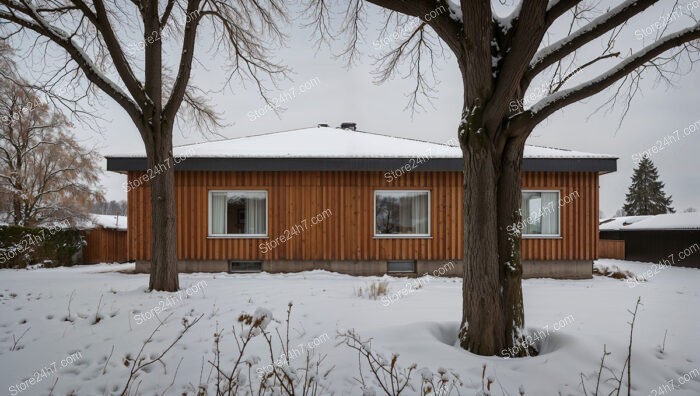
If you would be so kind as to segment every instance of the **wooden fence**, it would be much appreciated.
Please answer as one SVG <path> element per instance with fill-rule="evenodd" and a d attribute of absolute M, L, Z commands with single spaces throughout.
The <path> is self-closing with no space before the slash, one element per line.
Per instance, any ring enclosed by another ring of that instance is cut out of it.
<path fill-rule="evenodd" d="M 126 230 L 119 230 L 103 228 L 97 228 L 84 231 L 84 239 L 87 244 L 83 249 L 83 264 L 107 263 L 111 263 L 115 262 L 120 263 L 128 261 L 128 240 Z"/>
<path fill-rule="evenodd" d="M 618 240 L 600 239 L 598 245 L 599 258 L 604 258 L 625 260 L 625 240 Z"/>

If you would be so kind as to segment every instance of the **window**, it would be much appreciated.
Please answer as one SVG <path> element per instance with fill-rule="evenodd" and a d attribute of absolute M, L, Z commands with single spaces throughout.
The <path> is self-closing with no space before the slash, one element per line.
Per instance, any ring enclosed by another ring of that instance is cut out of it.
<path fill-rule="evenodd" d="M 522 191 L 522 198 L 521 210 L 522 218 L 522 232 L 523 236 L 548 237 L 558 237 L 560 234 L 560 216 L 559 191 Z"/>
<path fill-rule="evenodd" d="M 211 191 L 209 195 L 209 236 L 250 237 L 262 237 L 267 236 L 267 191 Z"/>
<path fill-rule="evenodd" d="M 258 261 L 231 261 L 229 264 L 229 273 L 247 273 L 262 272 L 262 262 Z"/>
<path fill-rule="evenodd" d="M 386 191 L 375 191 L 375 236 L 380 237 L 428 237 L 430 228 L 430 196 L 429 191 L 384 190 Z"/>
<path fill-rule="evenodd" d="M 387 264 L 387 272 L 392 273 L 416 273 L 416 261 L 388 261 Z"/>

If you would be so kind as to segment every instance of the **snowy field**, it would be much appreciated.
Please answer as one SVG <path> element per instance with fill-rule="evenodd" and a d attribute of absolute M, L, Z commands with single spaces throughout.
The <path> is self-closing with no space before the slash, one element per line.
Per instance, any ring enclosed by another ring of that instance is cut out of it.
<path fill-rule="evenodd" d="M 358 354 L 336 337 L 352 328 L 363 338 L 371 338 L 372 351 L 387 356 L 398 352 L 398 367 L 407 368 L 416 363 L 417 369 L 412 375 L 414 389 L 406 388 L 402 394 L 420 394 L 422 367 L 437 373 L 440 367 L 458 375 L 463 385 L 458 394 L 475 395 L 482 390 L 482 371 L 485 364 L 492 395 L 582 395 L 582 378 L 589 396 L 594 390 L 604 344 L 607 349 L 606 365 L 613 371 L 603 371 L 600 394 L 609 394 L 613 381 L 606 381 L 621 371 L 627 354 L 630 318 L 638 296 L 642 300 L 635 326 L 632 356 L 632 395 L 700 395 L 700 270 L 664 267 L 640 283 L 599 277 L 581 281 L 536 279 L 523 282 L 527 324 L 536 336 L 541 356 L 515 359 L 475 356 L 454 346 L 461 309 L 461 279 L 424 277 L 416 281 L 390 277 L 354 277 L 319 271 L 294 274 L 198 274 L 180 275 L 182 294 L 146 293 L 147 276 L 127 273 L 134 265 L 100 265 L 84 267 L 29 270 L 0 270 L 0 394 L 23 395 L 71 394 L 84 395 L 121 394 L 129 374 L 128 359 L 133 359 L 160 320 L 166 320 L 142 354 L 148 359 L 155 358 L 179 335 L 184 317 L 190 322 L 204 315 L 160 361 L 151 365 L 136 378 L 131 392 L 145 395 L 196 394 L 201 385 L 215 395 L 213 378 L 214 334 L 221 330 L 222 367 L 232 367 L 236 356 L 232 327 L 241 330 L 237 319 L 242 312 L 252 313 L 259 307 L 270 310 L 276 319 L 266 329 L 273 332 L 276 347 L 279 343 L 274 329 L 284 330 L 288 302 L 292 301 L 289 366 L 304 367 L 308 351 L 314 359 L 326 355 L 322 371 L 333 368 L 323 382 L 331 389 L 318 394 L 354 395 L 363 393 L 359 383 Z M 252 355 L 262 359 L 250 369 L 254 383 L 272 358 L 263 339 L 256 336 L 245 353 L 247 361 L 256 362 Z M 389 281 L 388 296 L 374 300 L 356 295 L 356 290 L 380 279 Z M 642 276 L 652 265 L 602 259 L 597 265 L 616 265 Z M 384 394 L 363 366 L 366 385 Z M 273 351 L 274 359 L 281 363 L 280 350 Z"/>

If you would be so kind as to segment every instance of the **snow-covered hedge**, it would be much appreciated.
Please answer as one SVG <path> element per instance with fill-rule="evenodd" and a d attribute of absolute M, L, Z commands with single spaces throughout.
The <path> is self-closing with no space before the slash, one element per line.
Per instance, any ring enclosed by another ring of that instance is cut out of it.
<path fill-rule="evenodd" d="M 29 228 L 18 226 L 0 226 L 0 268 L 23 268 L 33 264 L 42 264 L 46 266 L 61 266 L 78 264 L 81 250 L 85 243 L 79 231 L 72 229 L 50 228 Z"/>

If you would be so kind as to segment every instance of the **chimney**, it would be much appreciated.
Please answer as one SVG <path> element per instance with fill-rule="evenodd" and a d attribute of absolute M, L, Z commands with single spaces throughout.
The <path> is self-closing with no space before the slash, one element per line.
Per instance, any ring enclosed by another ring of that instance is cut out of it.
<path fill-rule="evenodd" d="M 317 127 L 321 128 L 322 127 L 329 127 L 329 124 L 325 123 L 321 123 L 317 124 Z"/>
<path fill-rule="evenodd" d="M 342 124 L 341 122 L 340 128 L 343 129 L 355 131 L 357 130 L 357 124 L 353 122 L 343 122 Z"/>

